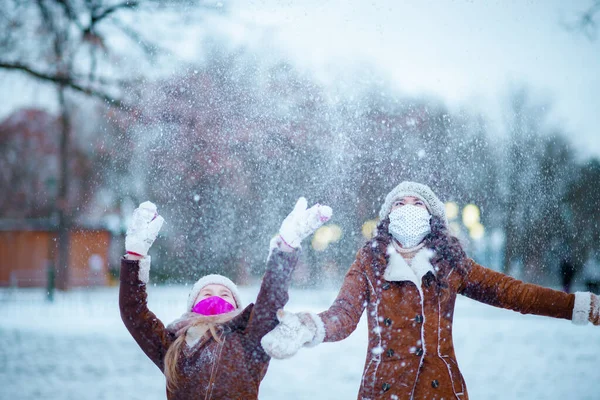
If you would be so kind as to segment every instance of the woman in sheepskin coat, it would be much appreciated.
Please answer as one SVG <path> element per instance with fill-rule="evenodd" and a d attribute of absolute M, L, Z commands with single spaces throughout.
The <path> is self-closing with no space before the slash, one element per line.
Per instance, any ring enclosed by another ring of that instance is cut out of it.
<path fill-rule="evenodd" d="M 267 353 L 276 358 L 290 357 L 302 346 L 312 347 L 324 341 L 329 342 L 342 340 L 352 333 L 366 307 L 368 320 L 368 349 L 358 399 L 468 399 L 467 388 L 456 359 L 452 337 L 453 315 L 457 293 L 487 304 L 520 312 L 570 320 L 577 324 L 600 323 L 598 298 L 590 293 L 569 294 L 522 282 L 479 265 L 466 256 L 457 239 L 448 233 L 444 205 L 427 186 L 412 182 L 403 182 L 388 195 L 381 209 L 376 236 L 361 249 L 345 277 L 342 288 L 332 306 L 318 315 L 310 313 L 278 313 L 281 322 L 278 327 L 264 337 L 262 343 Z"/>
<path fill-rule="evenodd" d="M 194 285 L 189 295 L 186 312 L 177 320 L 166 327 L 148 308 L 146 288 L 149 273 L 150 261 L 147 252 L 157 235 L 163 222 L 152 203 L 144 202 L 136 210 L 126 237 L 127 254 L 122 261 L 121 267 L 119 305 L 123 322 L 135 340 L 144 352 L 167 377 L 167 399 L 257 399 L 260 383 L 266 373 L 270 359 L 260 345 L 261 338 L 277 325 L 276 313 L 288 300 L 288 288 L 293 270 L 298 258 L 300 242 L 331 217 L 330 207 L 316 205 L 307 210 L 305 198 L 300 198 L 291 214 L 282 223 L 278 236 L 271 241 L 271 249 L 261 287 L 255 303 L 243 308 L 236 285 L 226 277 L 219 275 L 209 275 L 202 278 Z"/>

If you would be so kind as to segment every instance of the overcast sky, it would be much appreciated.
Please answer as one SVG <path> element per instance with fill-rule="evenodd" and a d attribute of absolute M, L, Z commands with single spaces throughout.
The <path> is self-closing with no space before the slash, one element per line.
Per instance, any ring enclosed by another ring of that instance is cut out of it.
<path fill-rule="evenodd" d="M 239 0 L 230 10 L 234 17 L 246 23 L 271 27 L 273 39 L 299 65 L 332 75 L 354 63 L 368 60 L 389 74 L 403 91 L 410 94 L 428 94 L 441 97 L 452 107 L 466 106 L 479 108 L 497 122 L 500 118 L 504 101 L 512 85 L 526 84 L 534 93 L 552 100 L 555 118 L 571 135 L 574 143 L 583 156 L 600 155 L 600 32 L 596 41 L 590 40 L 582 34 L 568 30 L 563 26 L 591 4 L 591 0 L 519 0 L 487 1 L 323 0 L 317 1 L 265 0 L 261 1 Z"/>

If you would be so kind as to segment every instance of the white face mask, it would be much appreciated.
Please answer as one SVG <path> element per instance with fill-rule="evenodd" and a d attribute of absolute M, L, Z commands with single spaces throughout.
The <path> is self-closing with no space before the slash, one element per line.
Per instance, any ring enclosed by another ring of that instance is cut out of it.
<path fill-rule="evenodd" d="M 396 209 L 389 214 L 390 222 L 388 229 L 389 233 L 401 244 L 403 248 L 411 248 L 419 244 L 424 239 L 426 235 L 430 233 L 430 222 L 431 216 L 427 210 L 421 207 L 408 204 Z"/>

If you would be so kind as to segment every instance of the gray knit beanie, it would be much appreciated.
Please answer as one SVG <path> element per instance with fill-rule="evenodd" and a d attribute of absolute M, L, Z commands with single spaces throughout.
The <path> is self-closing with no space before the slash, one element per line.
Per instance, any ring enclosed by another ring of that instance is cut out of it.
<path fill-rule="evenodd" d="M 434 216 L 440 217 L 448 227 L 448 223 L 445 211 L 445 206 L 429 187 L 423 184 L 408 181 L 404 181 L 398 185 L 387 195 L 379 213 L 380 220 L 384 219 L 388 216 L 395 201 L 405 196 L 412 196 L 418 198 L 424 202 L 429 212 Z"/>

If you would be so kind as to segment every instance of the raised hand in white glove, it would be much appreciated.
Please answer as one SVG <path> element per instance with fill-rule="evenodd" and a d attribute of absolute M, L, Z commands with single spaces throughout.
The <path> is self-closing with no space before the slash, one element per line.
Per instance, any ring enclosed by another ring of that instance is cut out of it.
<path fill-rule="evenodd" d="M 284 242 L 289 246 L 293 248 L 299 248 L 301 241 L 316 231 L 321 226 L 331 218 L 332 214 L 332 209 L 328 206 L 317 204 L 307 209 L 307 201 L 305 197 L 300 197 L 291 213 L 283 221 L 279 231 L 279 235 Z"/>
<path fill-rule="evenodd" d="M 127 230 L 126 235 L 125 246 L 127 253 L 136 256 L 147 256 L 149 249 L 155 240 L 165 220 L 157 212 L 157 207 L 152 203 L 148 201 L 142 203 L 135 209 Z"/>
<path fill-rule="evenodd" d="M 324 328 L 318 316 L 314 314 L 304 313 L 291 313 L 280 309 L 277 313 L 277 317 L 279 321 L 279 325 L 265 335 L 261 340 L 261 344 L 266 353 L 272 357 L 278 359 L 283 359 L 291 357 L 302 347 L 311 347 L 322 342 L 324 335 Z"/>

